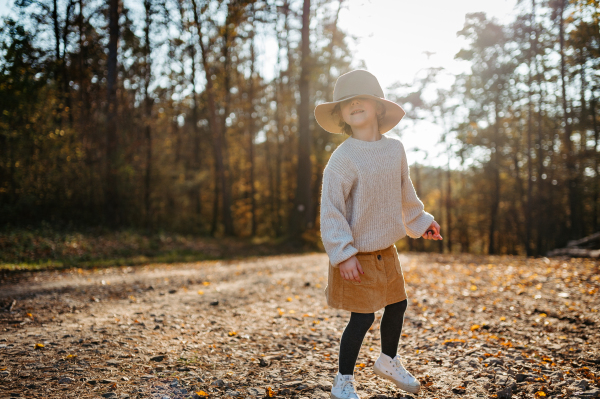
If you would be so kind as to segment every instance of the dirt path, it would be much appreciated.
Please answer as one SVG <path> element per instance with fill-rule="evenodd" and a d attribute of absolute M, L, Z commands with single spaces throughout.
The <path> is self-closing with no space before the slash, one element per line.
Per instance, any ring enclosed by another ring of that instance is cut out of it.
<path fill-rule="evenodd" d="M 92 271 L 42 272 L 15 281 L 5 278 L 0 284 L 0 384 L 0 397 L 81 398 L 138 398 L 259 397 L 328 398 L 337 365 L 339 339 L 350 314 L 326 306 L 323 292 L 327 279 L 327 257 L 323 253 L 298 256 L 273 256 L 248 260 L 108 269 Z M 584 260 L 529 260 L 517 257 L 401 255 L 409 301 L 399 352 L 406 367 L 421 380 L 423 390 L 417 395 L 405 394 L 372 373 L 372 366 L 379 354 L 379 313 L 361 348 L 355 374 L 362 398 L 471 398 L 600 397 L 600 263 Z"/>

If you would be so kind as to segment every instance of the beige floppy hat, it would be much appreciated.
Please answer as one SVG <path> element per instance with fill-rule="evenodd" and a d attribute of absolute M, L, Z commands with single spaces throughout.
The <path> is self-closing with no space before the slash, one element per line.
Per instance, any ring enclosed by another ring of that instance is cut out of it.
<path fill-rule="evenodd" d="M 401 106 L 391 101 L 385 99 L 383 91 L 376 77 L 366 70 L 354 70 L 340 76 L 337 80 L 334 88 L 333 101 L 317 105 L 314 112 L 316 120 L 323 129 L 331 133 L 343 133 L 339 118 L 331 114 L 337 103 L 358 96 L 366 96 L 378 101 L 385 107 L 385 115 L 379 126 L 380 133 L 383 134 L 395 127 L 406 113 Z"/>

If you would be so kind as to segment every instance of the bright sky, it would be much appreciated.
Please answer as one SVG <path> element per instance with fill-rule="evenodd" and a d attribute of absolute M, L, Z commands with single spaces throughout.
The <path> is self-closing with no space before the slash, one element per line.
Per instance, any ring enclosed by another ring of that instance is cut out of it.
<path fill-rule="evenodd" d="M 501 22 L 509 22 L 513 17 L 516 0 L 429 0 L 425 1 L 403 0 L 345 0 L 346 5 L 340 15 L 339 26 L 347 33 L 358 38 L 358 42 L 353 46 L 356 66 L 360 59 L 364 61 L 368 70 L 376 75 L 386 94 L 388 87 L 395 82 L 411 83 L 421 69 L 432 67 L 443 67 L 450 73 L 458 73 L 467 69 L 468 64 L 454 60 L 454 56 L 465 43 L 455 35 L 463 26 L 466 14 L 473 12 L 484 12 L 490 17 L 495 17 Z M 446 163 L 446 157 L 437 155 L 441 148 L 436 146 L 440 136 L 441 128 L 427 121 L 414 124 L 406 119 L 400 122 L 402 138 L 408 153 L 410 163 L 417 161 L 432 165 L 442 165 Z M 12 0 L 0 0 L 0 16 L 7 14 Z M 266 53 L 263 62 L 264 67 L 272 66 L 270 46 L 266 44 Z M 430 154 L 424 159 L 425 152 L 413 152 L 414 149 L 422 149 Z M 428 58 L 423 51 L 435 53 Z M 270 71 L 265 71 L 265 75 L 271 75 Z"/>
<path fill-rule="evenodd" d="M 411 83 L 420 70 L 429 67 L 442 67 L 453 74 L 468 70 L 468 63 L 454 60 L 454 56 L 465 44 L 455 33 L 463 28 L 466 13 L 485 12 L 488 17 L 495 17 L 501 22 L 510 22 L 513 17 L 516 0 L 434 0 L 420 1 L 398 0 L 347 0 L 347 7 L 340 15 L 339 27 L 346 32 L 358 37 L 359 41 L 355 47 L 355 60 L 364 60 L 368 70 L 376 76 L 387 95 L 389 86 L 395 82 Z M 436 166 L 445 164 L 448 159 L 444 156 L 435 156 L 441 148 L 434 148 L 440 137 L 441 128 L 430 122 L 420 122 L 415 126 L 407 120 L 402 120 L 399 126 L 405 125 L 402 130 L 402 138 L 411 164 L 417 161 Z M 417 148 L 429 152 L 428 158 L 424 159 L 424 152 L 416 153 L 411 151 Z M 428 59 L 424 51 L 436 53 Z"/>

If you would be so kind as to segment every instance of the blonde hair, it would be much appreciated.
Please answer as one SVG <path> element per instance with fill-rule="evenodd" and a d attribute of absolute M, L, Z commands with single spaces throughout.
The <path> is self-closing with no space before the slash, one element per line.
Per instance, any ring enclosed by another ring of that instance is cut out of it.
<path fill-rule="evenodd" d="M 338 126 L 342 128 L 342 132 L 350 136 L 353 134 L 351 126 L 345 122 L 342 116 L 340 103 L 338 102 L 335 106 L 331 112 L 331 116 L 338 118 L 339 122 L 338 121 Z M 376 106 L 380 112 L 377 114 L 378 130 L 384 118 L 386 113 L 386 109 L 384 105 L 380 101 L 374 100 L 377 104 Z"/>

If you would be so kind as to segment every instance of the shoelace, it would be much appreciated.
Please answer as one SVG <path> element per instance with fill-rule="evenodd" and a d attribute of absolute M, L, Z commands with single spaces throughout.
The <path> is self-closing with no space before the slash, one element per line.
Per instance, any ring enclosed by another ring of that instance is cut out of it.
<path fill-rule="evenodd" d="M 342 382 L 342 393 L 345 394 L 356 393 L 356 389 L 354 385 L 355 381 L 353 380 L 346 380 Z"/>
<path fill-rule="evenodd" d="M 410 375 L 406 370 L 402 364 L 399 358 L 395 357 L 392 362 L 392 366 L 398 371 L 400 372 L 402 376 L 408 380 L 410 380 Z"/>

